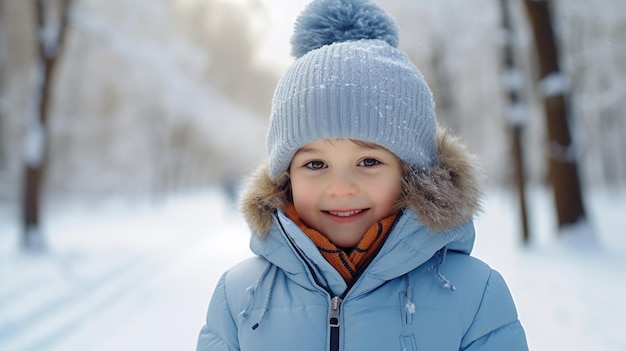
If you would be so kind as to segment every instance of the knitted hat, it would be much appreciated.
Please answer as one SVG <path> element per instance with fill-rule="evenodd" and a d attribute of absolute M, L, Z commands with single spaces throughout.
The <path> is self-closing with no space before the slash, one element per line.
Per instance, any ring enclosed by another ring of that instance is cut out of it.
<path fill-rule="evenodd" d="M 313 0 L 297 18 L 292 39 L 292 53 L 297 59 L 280 80 L 274 94 L 267 143 L 269 155 L 269 173 L 272 180 L 288 169 L 293 156 L 304 145 L 315 140 L 331 138 L 346 138 L 366 141 L 380 145 L 392 152 L 409 166 L 422 169 L 429 168 L 434 164 L 437 152 L 434 104 L 431 92 L 421 73 L 402 51 L 397 49 L 398 35 L 394 21 L 382 8 L 368 0 Z"/>

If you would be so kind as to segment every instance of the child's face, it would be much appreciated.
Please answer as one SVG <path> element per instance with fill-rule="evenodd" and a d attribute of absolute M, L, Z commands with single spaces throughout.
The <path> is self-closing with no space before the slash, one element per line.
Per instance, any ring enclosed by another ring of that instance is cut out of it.
<path fill-rule="evenodd" d="M 300 217 L 307 225 L 323 234 L 338 247 L 349 248 L 356 246 L 367 230 L 376 222 L 394 213 L 394 207 L 399 197 L 401 189 L 401 164 L 395 155 L 381 147 L 358 144 L 348 139 L 324 139 L 305 144 L 295 155 L 290 166 L 290 178 L 294 205 Z"/>

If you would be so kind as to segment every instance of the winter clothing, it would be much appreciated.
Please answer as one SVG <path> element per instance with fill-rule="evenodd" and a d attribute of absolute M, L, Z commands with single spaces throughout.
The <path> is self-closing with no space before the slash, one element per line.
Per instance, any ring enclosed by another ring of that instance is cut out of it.
<path fill-rule="evenodd" d="M 353 283 L 358 277 L 360 272 L 374 257 L 385 240 L 390 228 L 395 221 L 397 215 L 392 215 L 383 219 L 371 227 L 363 236 L 359 242 L 349 253 L 333 244 L 328 238 L 321 233 L 305 224 L 299 216 L 293 204 L 291 204 L 284 212 L 312 241 L 328 262 L 337 270 L 347 283 Z"/>
<path fill-rule="evenodd" d="M 469 256 L 474 240 L 474 229 L 467 209 L 477 209 L 478 198 L 473 195 L 479 178 L 469 156 L 455 139 L 440 134 L 438 140 L 439 159 L 432 174 L 447 174 L 433 179 L 426 193 L 422 187 L 410 188 L 409 201 L 392 226 L 380 250 L 350 287 L 309 238 L 281 209 L 283 205 L 267 200 L 276 187 L 266 169 L 261 170 L 247 187 L 243 202 L 244 214 L 252 230 L 251 249 L 258 257 L 243 262 L 223 275 L 217 286 L 209 307 L 206 323 L 198 340 L 197 351 L 238 350 L 471 350 L 527 350 L 524 332 L 506 284 L 499 274 L 477 259 Z M 438 223 L 441 230 L 432 230 L 423 222 Z"/>
<path fill-rule="evenodd" d="M 437 128 L 430 90 L 416 67 L 397 48 L 397 31 L 392 19 L 369 0 L 314 0 L 299 17 L 292 45 L 297 59 L 276 88 L 267 140 L 269 165 L 260 169 L 247 185 L 242 200 L 242 210 L 253 234 L 249 245 L 257 257 L 241 262 L 222 276 L 213 294 L 197 346 L 197 351 L 246 350 L 419 350 L 456 351 L 527 350 L 525 335 L 506 284 L 500 275 L 478 259 L 469 256 L 474 240 L 473 217 L 479 206 L 480 176 L 473 159 L 456 139 Z M 296 151 L 309 142 L 331 138 L 349 138 L 378 144 L 395 154 L 411 171 L 403 179 L 398 213 L 382 219 L 368 230 L 352 252 L 344 253 L 318 232 L 308 227 L 301 219 L 286 194 L 290 180 L 285 174 Z"/>
<path fill-rule="evenodd" d="M 368 1 L 352 1 L 324 0 L 311 2 L 300 16 L 295 27 L 293 41 L 294 53 L 298 54 L 307 49 L 312 49 L 297 59 L 280 80 L 275 92 L 267 139 L 270 177 L 274 180 L 283 172 L 287 170 L 294 154 L 301 146 L 318 139 L 341 138 L 364 140 L 380 145 L 392 152 L 408 165 L 417 169 L 431 167 L 436 156 L 434 103 L 431 92 L 422 75 L 406 55 L 395 47 L 398 41 L 394 22 L 382 9 Z"/>

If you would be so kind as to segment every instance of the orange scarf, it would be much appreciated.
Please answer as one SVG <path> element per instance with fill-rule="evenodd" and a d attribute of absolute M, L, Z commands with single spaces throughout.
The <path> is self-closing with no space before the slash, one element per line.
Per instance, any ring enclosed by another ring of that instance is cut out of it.
<path fill-rule="evenodd" d="M 349 284 L 353 283 L 358 276 L 359 272 L 369 263 L 383 243 L 388 233 L 391 226 L 395 222 L 396 215 L 392 215 L 383 219 L 368 229 L 357 245 L 350 254 L 339 248 L 335 245 L 325 236 L 319 232 L 309 227 L 302 221 L 297 212 L 294 205 L 290 204 L 285 212 L 289 218 L 293 220 L 314 243 L 328 262 L 338 271 L 345 281 Z"/>

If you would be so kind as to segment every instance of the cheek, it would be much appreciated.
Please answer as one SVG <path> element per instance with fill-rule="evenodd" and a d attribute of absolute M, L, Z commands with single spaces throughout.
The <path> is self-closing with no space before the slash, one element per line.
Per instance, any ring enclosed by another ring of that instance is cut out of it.
<path fill-rule="evenodd" d="M 313 186 L 315 184 L 310 184 L 306 182 L 297 180 L 292 180 L 291 189 L 293 201 L 297 208 L 304 206 L 309 206 L 314 200 L 315 196 L 315 192 Z"/>
<path fill-rule="evenodd" d="M 395 178 L 393 179 L 389 179 L 385 181 L 382 181 L 372 186 L 373 191 L 372 193 L 372 197 L 376 198 L 376 202 L 387 205 L 392 205 L 396 203 L 400 197 L 401 193 L 401 182 Z"/>
<path fill-rule="evenodd" d="M 292 185 L 292 199 L 295 209 L 299 216 L 308 226 L 313 228 L 317 228 L 314 213 L 317 213 L 317 199 L 313 190 L 307 187 L 300 183 L 301 184 Z"/>

